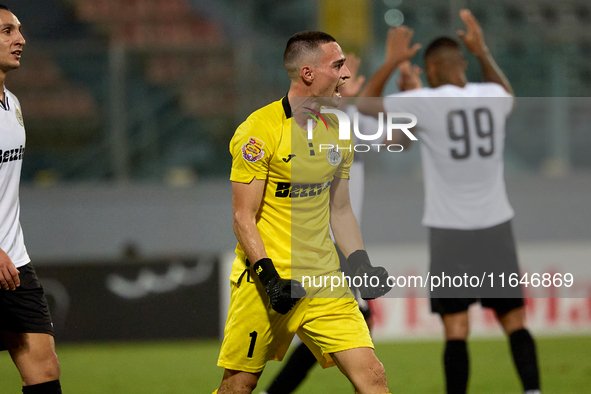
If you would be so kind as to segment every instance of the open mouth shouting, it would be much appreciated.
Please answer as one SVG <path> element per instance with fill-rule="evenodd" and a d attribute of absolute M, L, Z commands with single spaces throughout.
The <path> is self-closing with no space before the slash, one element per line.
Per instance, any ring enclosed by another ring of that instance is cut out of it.
<path fill-rule="evenodd" d="M 341 92 L 340 94 L 339 90 L 342 85 L 344 85 L 345 82 L 342 83 L 336 86 L 334 93 L 335 93 L 335 96 L 340 98 L 341 96 Z"/>

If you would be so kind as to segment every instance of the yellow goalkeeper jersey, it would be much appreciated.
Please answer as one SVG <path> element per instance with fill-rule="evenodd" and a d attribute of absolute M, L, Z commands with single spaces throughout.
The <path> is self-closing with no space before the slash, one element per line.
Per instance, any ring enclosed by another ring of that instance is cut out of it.
<path fill-rule="evenodd" d="M 230 143 L 230 151 L 233 157 L 230 181 L 249 184 L 254 178 L 266 181 L 262 202 L 257 218 L 257 227 L 265 247 L 268 257 L 272 259 L 280 277 L 300 280 L 303 275 L 323 275 L 339 269 L 339 261 L 329 231 L 329 213 L 330 187 L 334 177 L 348 178 L 350 166 L 353 160 L 353 149 L 352 140 L 339 140 L 338 120 L 332 115 L 320 114 L 309 107 L 306 111 L 318 122 L 313 131 L 312 139 L 308 140 L 308 131 L 300 128 L 292 118 L 289 100 L 285 97 L 254 112 L 237 129 Z M 236 255 L 230 279 L 236 283 L 246 268 L 246 256 L 239 242 L 236 248 Z"/>

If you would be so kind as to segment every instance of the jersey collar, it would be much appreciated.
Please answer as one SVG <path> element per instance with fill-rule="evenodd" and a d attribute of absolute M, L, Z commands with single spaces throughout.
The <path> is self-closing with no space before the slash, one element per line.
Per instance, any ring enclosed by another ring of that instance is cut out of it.
<path fill-rule="evenodd" d="M 8 98 L 8 93 L 5 87 L 3 87 L 4 95 L 5 99 L 4 100 L 5 104 L 0 101 L 0 107 L 5 110 L 8 111 L 10 108 Z"/>
<path fill-rule="evenodd" d="M 288 95 L 286 94 L 282 100 L 282 104 L 286 118 L 288 119 L 292 117 L 292 112 L 290 104 L 288 99 Z"/>

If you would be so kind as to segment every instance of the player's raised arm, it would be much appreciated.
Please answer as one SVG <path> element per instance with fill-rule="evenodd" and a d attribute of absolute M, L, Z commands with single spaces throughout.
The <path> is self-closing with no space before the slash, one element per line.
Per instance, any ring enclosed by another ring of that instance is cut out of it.
<path fill-rule="evenodd" d="M 467 9 L 460 10 L 460 16 L 466 26 L 466 31 L 458 30 L 459 35 L 470 52 L 475 55 L 479 62 L 483 77 L 485 82 L 493 82 L 501 85 L 509 94 L 514 95 L 512 88 L 508 80 L 492 56 L 485 42 L 482 30 L 478 22 L 472 13 Z"/>
<path fill-rule="evenodd" d="M 413 30 L 405 26 L 398 27 L 389 29 L 387 38 L 385 59 L 383 64 L 378 71 L 374 74 L 360 94 L 359 97 L 365 97 L 365 99 L 359 101 L 358 106 L 359 111 L 364 114 L 373 116 L 377 116 L 379 112 L 384 112 L 382 99 L 368 99 L 380 97 L 387 82 L 398 66 L 404 62 L 412 58 L 421 47 L 420 43 L 410 46 L 411 41 L 414 34 Z"/>
<path fill-rule="evenodd" d="M 420 89 L 423 87 L 422 82 L 420 78 L 422 71 L 420 67 L 416 65 L 412 65 L 409 61 L 404 61 L 399 67 L 399 72 L 398 87 L 400 91 L 407 91 L 411 90 Z"/>

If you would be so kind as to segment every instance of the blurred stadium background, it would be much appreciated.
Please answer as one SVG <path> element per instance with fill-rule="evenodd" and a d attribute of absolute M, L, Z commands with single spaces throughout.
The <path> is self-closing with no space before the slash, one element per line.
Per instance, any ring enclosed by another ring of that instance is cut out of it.
<path fill-rule="evenodd" d="M 321 29 L 333 34 L 346 51 L 362 57 L 362 73 L 369 77 L 381 64 L 387 28 L 401 24 L 411 26 L 423 47 L 437 35 L 453 35 L 462 25 L 457 11 L 469 7 L 482 24 L 489 47 L 520 98 L 509 123 L 505 155 L 509 197 L 517 213 L 514 223 L 522 264 L 551 272 L 575 272 L 576 287 L 568 293 L 535 293 L 527 309 L 539 342 L 543 382 L 548 393 L 583 393 L 591 390 L 591 189 L 591 3 L 586 0 L 231 0 L 3 0 L 21 20 L 27 44 L 20 69 L 9 74 L 6 85 L 21 101 L 28 137 L 22 177 L 21 216 L 27 247 L 47 291 L 54 314 L 65 387 L 71 393 L 133 393 L 212 392 L 223 373 L 215 365 L 227 299 L 227 262 L 236 243 L 231 226 L 230 157 L 227 144 L 238 124 L 252 111 L 283 96 L 290 85 L 281 64 L 285 42 L 296 31 Z M 366 157 L 367 180 L 362 228 L 368 247 L 378 261 L 401 273 L 426 271 L 428 233 L 421 227 L 422 195 L 420 160 L 417 147 L 404 154 L 373 154 Z M 395 392 L 443 393 L 438 320 L 427 314 L 423 294 L 409 293 L 407 298 L 384 300 L 377 304 L 376 342 Z M 484 338 L 474 343 L 472 393 L 519 393 L 506 348 L 488 314 L 476 311 L 475 335 Z M 350 389 L 337 371 L 316 371 L 301 393 L 342 392 Z M 18 392 L 18 376 L 6 353 L 0 356 L 0 381 Z M 479 81 L 478 64 L 470 62 L 469 79 Z M 280 364 L 271 362 L 262 381 L 267 381 Z M 421 52 L 414 61 L 422 66 Z"/>

